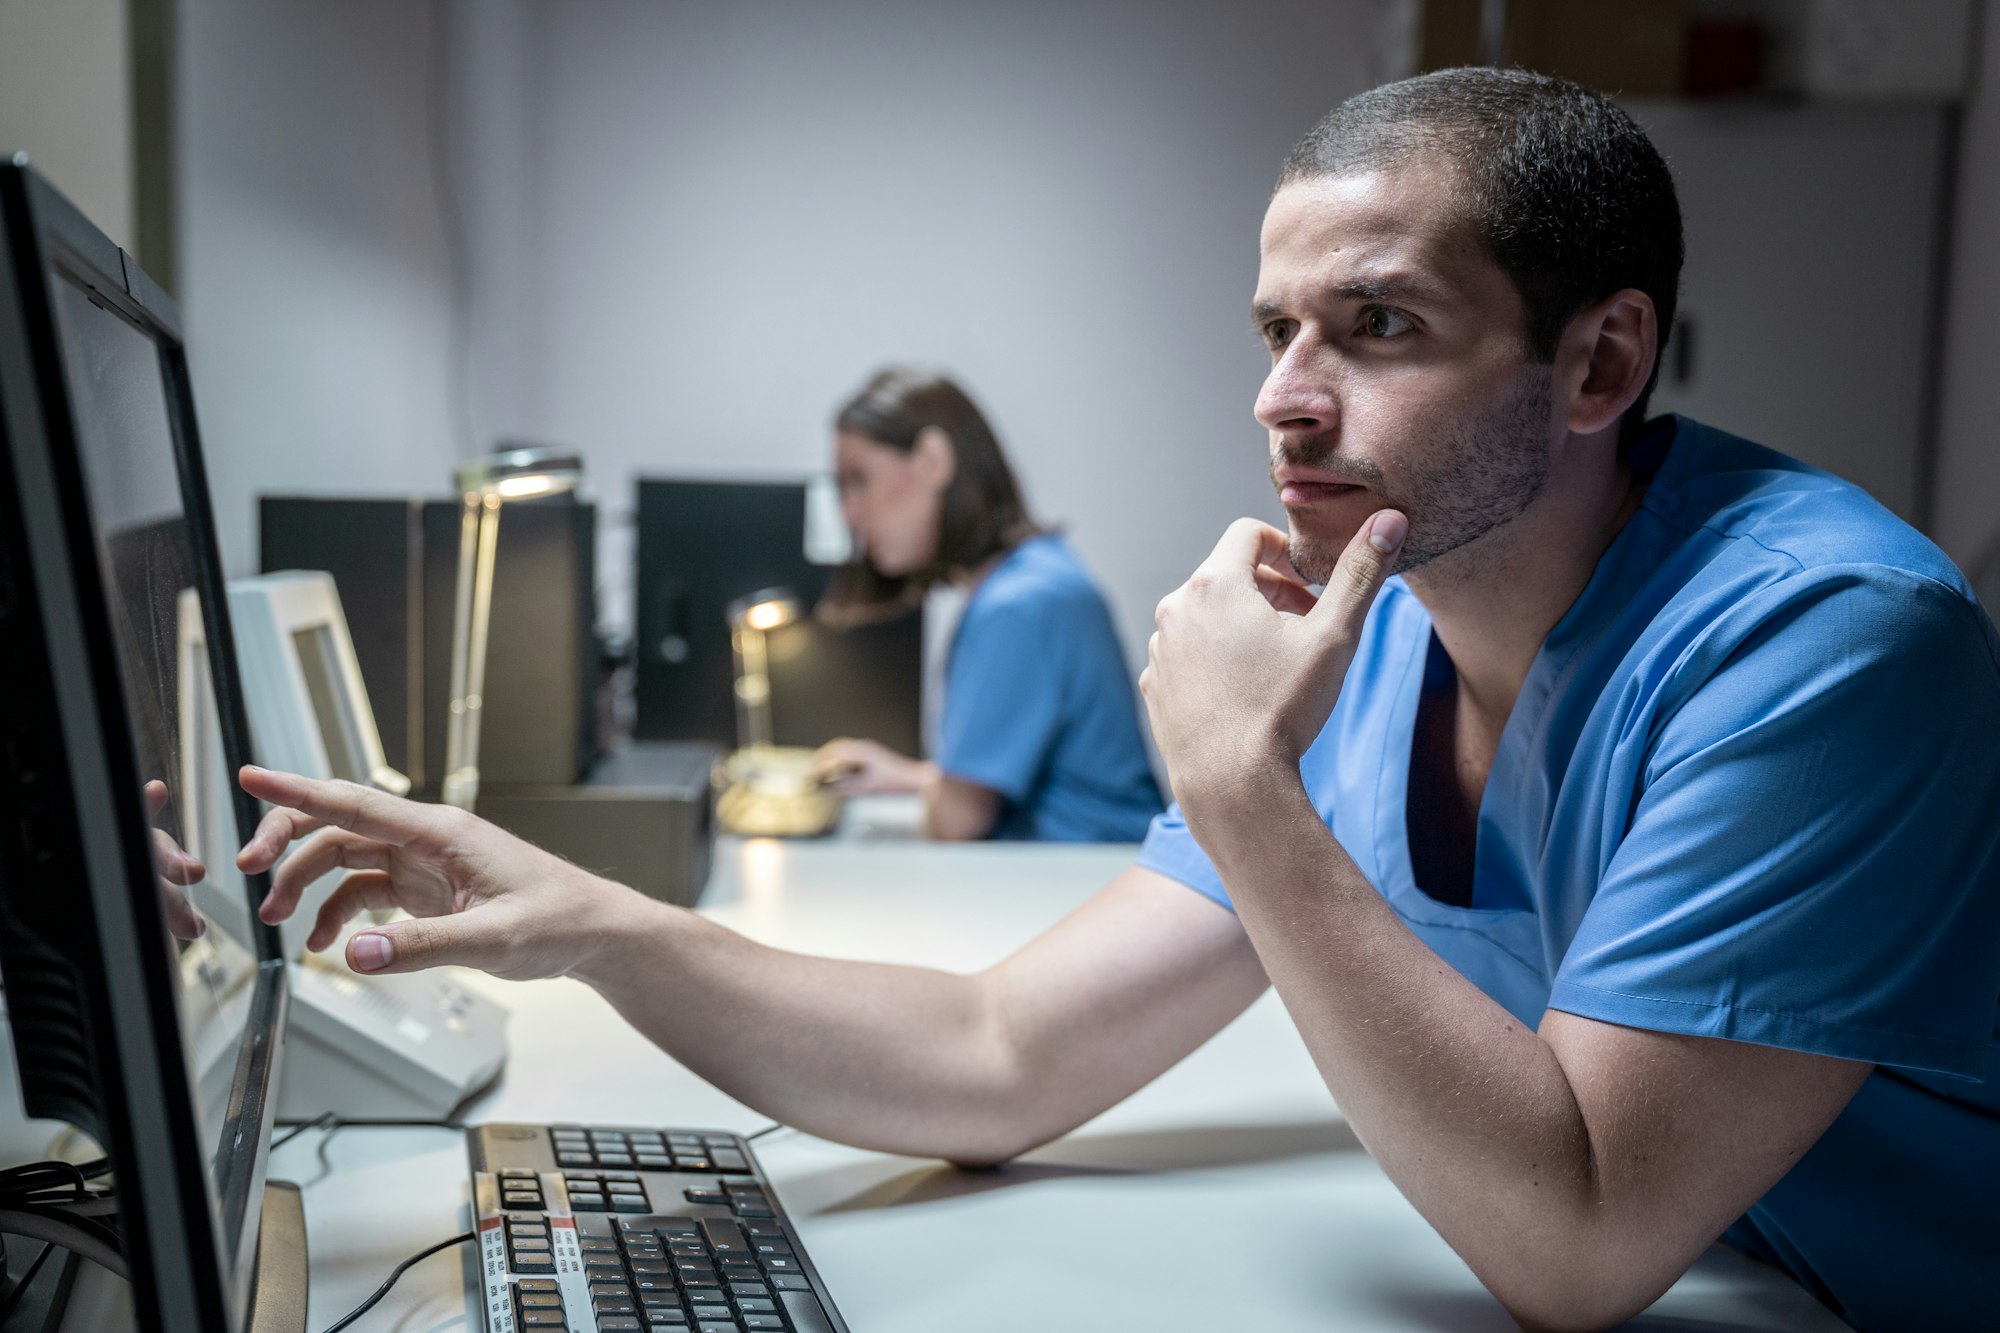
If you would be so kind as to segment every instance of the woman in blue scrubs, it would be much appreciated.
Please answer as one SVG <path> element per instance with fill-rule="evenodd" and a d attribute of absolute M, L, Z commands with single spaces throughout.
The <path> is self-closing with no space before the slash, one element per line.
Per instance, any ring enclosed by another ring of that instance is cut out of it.
<path fill-rule="evenodd" d="M 910 604 L 937 582 L 956 584 L 968 595 L 947 659 L 937 754 L 929 761 L 907 758 L 872 740 L 836 739 L 819 750 L 819 768 L 852 792 L 915 792 L 923 795 L 928 835 L 953 840 L 992 838 L 1068 841 L 1138 841 L 1162 804 L 1142 740 L 1135 689 L 1105 600 L 1063 537 L 1034 524 L 991 427 L 964 391 L 946 377 L 893 367 L 876 375 L 835 417 L 836 472 L 844 517 L 856 539 L 857 558 L 830 590 L 820 612 L 832 622 L 865 620 L 872 611 Z"/>

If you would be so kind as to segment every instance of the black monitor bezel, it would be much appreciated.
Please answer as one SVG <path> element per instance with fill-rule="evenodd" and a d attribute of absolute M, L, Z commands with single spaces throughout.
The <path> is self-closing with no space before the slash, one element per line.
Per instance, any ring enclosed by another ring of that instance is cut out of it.
<path fill-rule="evenodd" d="M 45 803 L 44 821 L 65 813 L 71 826 L 43 831 L 73 843 L 88 892 L 58 909 L 68 916 L 55 925 L 102 964 L 78 972 L 105 1146 L 112 1156 L 140 1318 L 164 1328 L 243 1329 L 251 1306 L 264 1181 L 288 993 L 277 930 L 257 924 L 258 969 L 227 1111 L 228 1134 L 246 1148 L 223 1158 L 210 1196 L 208 1151 L 190 1092 L 173 963 L 163 911 L 154 891 L 150 838 L 107 606 L 100 537 L 89 504 L 55 310 L 56 283 L 75 280 L 149 336 L 159 346 L 185 515 L 190 528 L 224 752 L 233 767 L 248 760 L 250 734 L 239 680 L 177 306 L 139 267 L 19 156 L 0 165 L 0 450 L 12 468 L 30 587 L 16 587 L 16 602 L 35 618 L 47 661 L 24 668 L 24 681 L 46 683 L 47 700 L 12 700 L 16 706 L 45 707 L 59 720 L 68 799 Z M 239 836 L 247 835 L 259 813 L 254 799 L 237 790 L 234 804 Z M 265 888 L 259 876 L 246 886 L 254 901 Z"/>

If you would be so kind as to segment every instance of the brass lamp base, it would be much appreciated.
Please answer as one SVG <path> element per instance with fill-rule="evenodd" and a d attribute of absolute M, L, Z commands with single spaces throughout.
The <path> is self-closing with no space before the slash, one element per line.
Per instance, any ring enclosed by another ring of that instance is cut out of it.
<path fill-rule="evenodd" d="M 717 825 L 727 832 L 744 836 L 809 837 L 827 835 L 837 826 L 845 803 L 842 797 L 814 777 L 812 750 L 800 747 L 761 745 L 747 746 L 731 754 L 717 769 L 723 788 L 717 799 Z"/>

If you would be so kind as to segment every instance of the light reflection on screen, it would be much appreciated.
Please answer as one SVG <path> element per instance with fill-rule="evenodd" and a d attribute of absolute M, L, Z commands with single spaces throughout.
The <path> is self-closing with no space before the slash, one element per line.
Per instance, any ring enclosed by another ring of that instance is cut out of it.
<path fill-rule="evenodd" d="M 245 1038 L 256 963 L 243 930 L 243 883 L 233 866 L 233 833 L 208 814 L 191 812 L 183 751 L 191 744 L 222 748 L 208 672 L 184 670 L 186 637 L 185 615 L 199 616 L 193 538 L 183 509 L 160 350 L 145 333 L 68 282 L 60 282 L 56 302 L 90 503 L 100 530 L 107 597 L 135 752 L 154 829 L 155 889 L 161 896 L 180 979 L 180 1016 L 203 1140 L 210 1145 L 212 1171 L 221 1159 L 231 1084 Z"/>

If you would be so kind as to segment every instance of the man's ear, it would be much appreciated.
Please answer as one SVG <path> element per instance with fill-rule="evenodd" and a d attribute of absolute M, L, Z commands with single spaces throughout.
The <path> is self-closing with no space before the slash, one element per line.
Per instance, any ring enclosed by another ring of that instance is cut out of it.
<path fill-rule="evenodd" d="M 1614 427 L 1645 389 L 1658 354 L 1658 334 L 1655 309 L 1651 298 L 1639 290 L 1627 288 L 1612 294 L 1575 316 L 1564 333 L 1558 379 L 1570 391 L 1565 413 L 1569 431 L 1588 436 Z"/>
<path fill-rule="evenodd" d="M 912 459 L 921 476 L 939 493 L 951 484 L 956 472 L 956 449 L 951 437 L 941 426 L 924 426 L 918 433 L 912 453 Z"/>

